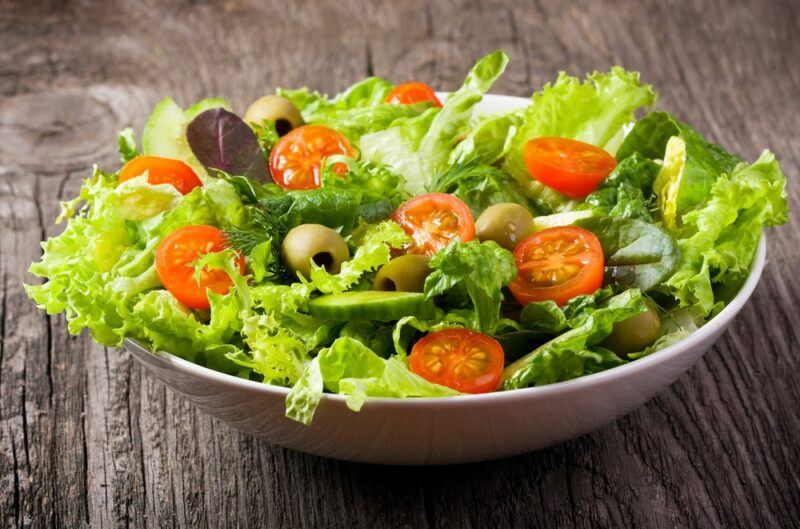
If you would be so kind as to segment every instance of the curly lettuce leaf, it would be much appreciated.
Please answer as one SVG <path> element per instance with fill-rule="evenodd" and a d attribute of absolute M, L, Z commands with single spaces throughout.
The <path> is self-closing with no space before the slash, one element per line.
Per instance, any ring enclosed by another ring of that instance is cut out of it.
<path fill-rule="evenodd" d="M 411 105 L 391 104 L 382 104 L 344 109 L 335 109 L 317 113 L 312 116 L 308 123 L 321 124 L 340 132 L 353 142 L 358 143 L 363 135 L 384 130 L 397 121 L 418 116 L 431 107 L 430 103 L 419 103 Z"/>
<path fill-rule="evenodd" d="M 699 206 L 683 215 L 680 228 L 674 230 L 681 253 L 681 257 L 677 270 L 666 282 L 664 290 L 675 297 L 682 307 L 691 307 L 700 315 L 706 316 L 722 307 L 715 298 L 713 285 L 734 283 L 743 279 L 749 272 L 763 228 L 785 223 L 788 217 L 788 204 L 786 190 L 786 180 L 774 155 L 765 150 L 755 163 L 738 165 L 730 175 L 722 175 L 712 185 L 707 199 Z"/>
<path fill-rule="evenodd" d="M 404 201 L 408 199 L 409 195 L 403 191 L 405 181 L 402 176 L 385 165 L 373 162 L 361 160 L 355 160 L 342 156 L 333 156 L 326 159 L 322 174 L 323 189 L 338 189 L 358 192 L 361 197 L 359 212 L 362 217 L 367 205 L 388 202 L 392 212 Z M 347 176 L 342 177 L 335 173 L 333 167 L 337 164 L 345 164 L 348 168 Z M 374 219 L 367 218 L 367 222 L 373 222 Z"/>
<path fill-rule="evenodd" d="M 459 289 L 465 290 L 470 300 L 474 313 L 470 319 L 469 326 L 483 332 L 492 333 L 500 323 L 500 309 L 503 299 L 502 288 L 515 278 L 517 273 L 513 255 L 492 241 L 482 242 L 472 241 L 468 242 L 454 241 L 435 255 L 428 264 L 433 271 L 426 280 L 424 289 L 427 299 Z"/>
<path fill-rule="evenodd" d="M 397 223 L 387 221 L 374 226 L 370 226 L 365 232 L 357 235 L 355 243 L 356 249 L 355 253 L 351 259 L 342 264 L 340 272 L 336 274 L 330 274 L 325 268 L 312 263 L 311 276 L 311 282 L 316 289 L 325 294 L 330 294 L 343 292 L 354 286 L 366 272 L 374 271 L 390 261 L 391 257 L 391 248 L 401 248 L 410 241 L 409 237 Z"/>
<path fill-rule="evenodd" d="M 540 201 L 545 206 L 555 211 L 569 207 L 571 201 L 559 193 L 530 178 L 523 159 L 523 149 L 526 142 L 536 137 L 551 136 L 570 138 L 589 143 L 610 150 L 613 140 L 621 134 L 625 125 L 635 120 L 636 109 L 654 104 L 657 98 L 651 86 L 641 83 L 637 72 L 630 72 L 618 67 L 613 67 L 606 73 L 594 72 L 583 82 L 562 72 L 555 83 L 546 85 L 543 89 L 532 96 L 532 104 L 527 107 L 502 167 L 518 180 L 530 198 Z"/>
<path fill-rule="evenodd" d="M 393 87 L 392 83 L 385 79 L 378 77 L 368 77 L 354 84 L 339 94 L 330 99 L 327 95 L 312 91 L 305 87 L 298 89 L 277 89 L 277 94 L 288 99 L 300 110 L 305 122 L 313 122 L 317 115 L 328 112 L 368 107 L 383 104 Z"/>

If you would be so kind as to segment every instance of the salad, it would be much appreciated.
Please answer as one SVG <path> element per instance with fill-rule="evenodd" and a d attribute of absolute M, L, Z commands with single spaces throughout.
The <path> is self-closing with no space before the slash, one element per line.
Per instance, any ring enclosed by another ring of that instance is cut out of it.
<path fill-rule="evenodd" d="M 44 254 L 29 270 L 45 280 L 26 285 L 27 292 L 48 314 L 65 313 L 72 334 L 88 328 L 96 342 L 117 347 L 127 337 L 223 373 L 288 388 L 286 415 L 308 424 L 324 392 L 343 394 L 350 409 L 359 410 L 368 397 L 433 397 L 512 390 L 567 380 L 635 361 L 685 337 L 719 312 L 748 275 L 763 228 L 786 222 L 788 213 L 785 176 L 769 150 L 750 163 L 706 140 L 698 131 L 666 111 L 650 111 L 657 94 L 634 73 L 617 66 L 582 80 L 563 73 L 532 96 L 529 106 L 507 113 L 484 115 L 473 110 L 507 66 L 508 55 L 498 50 L 479 60 L 456 91 L 441 98 L 425 82 L 394 83 L 370 76 L 332 97 L 307 89 L 281 89 L 254 102 L 240 118 L 223 98 L 205 99 L 185 109 L 168 97 L 157 104 L 138 141 L 130 128 L 119 133 L 120 167 L 94 170 L 74 200 L 64 203 L 59 221 L 66 221 L 64 232 L 43 242 Z"/>

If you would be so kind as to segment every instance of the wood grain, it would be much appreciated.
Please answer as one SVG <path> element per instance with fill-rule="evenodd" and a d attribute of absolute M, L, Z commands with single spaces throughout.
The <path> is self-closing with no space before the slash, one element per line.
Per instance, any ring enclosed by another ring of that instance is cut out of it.
<path fill-rule="evenodd" d="M 96 346 L 85 336 L 69 337 L 63 319 L 39 313 L 21 290 L 28 263 L 39 255 L 38 241 L 59 231 L 53 224 L 59 201 L 73 196 L 92 162 L 111 167 L 117 162 L 113 133 L 124 126 L 141 127 L 153 104 L 167 93 L 184 104 L 209 95 L 226 95 L 238 110 L 275 86 L 300 86 L 334 92 L 370 73 L 398 80 L 420 78 L 443 90 L 455 88 L 476 57 L 501 46 L 513 56 L 510 68 L 493 91 L 524 96 L 563 70 L 577 74 L 618 64 L 637 70 L 662 94 L 659 105 L 694 123 L 705 135 L 752 160 L 764 146 L 775 150 L 790 181 L 791 200 L 798 204 L 800 160 L 800 5 L 795 1 L 727 1 L 510 2 L 441 1 L 375 2 L 368 0 L 270 2 L 227 0 L 219 2 L 0 2 L 0 506 L 0 525 L 7 527 L 524 527 L 793 527 L 800 518 L 800 358 L 797 354 L 800 295 L 800 222 L 795 214 L 788 225 L 770 232 L 767 266 L 762 282 L 733 327 L 698 365 L 654 401 L 602 430 L 554 448 L 498 462 L 443 468 L 390 468 L 341 463 L 299 454 L 247 437 L 202 414 L 143 373 L 124 351 Z"/>

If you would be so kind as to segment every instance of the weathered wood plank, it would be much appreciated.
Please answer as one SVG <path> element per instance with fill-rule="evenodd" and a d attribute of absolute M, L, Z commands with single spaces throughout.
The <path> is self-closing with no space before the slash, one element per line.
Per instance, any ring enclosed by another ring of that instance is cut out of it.
<path fill-rule="evenodd" d="M 433 469 L 399 469 L 348 464 L 297 454 L 237 433 L 194 410 L 141 371 L 124 352 L 92 345 L 88 337 L 68 338 L 62 318 L 48 318 L 33 309 L 20 287 L 27 263 L 38 255 L 37 241 L 53 232 L 58 200 L 72 196 L 91 163 L 116 164 L 113 132 L 126 125 L 141 127 L 152 105 L 165 94 L 184 104 L 209 95 L 226 95 L 237 110 L 278 84 L 336 91 L 368 74 L 383 75 L 397 81 L 419 77 L 442 89 L 454 89 L 477 56 L 502 46 L 513 55 L 509 70 L 495 91 L 525 96 L 562 70 L 577 74 L 619 63 L 638 71 L 661 92 L 660 105 L 691 121 L 708 136 L 751 159 L 767 145 L 783 160 L 794 204 L 800 199 L 800 130 L 796 99 L 800 89 L 800 7 L 793 1 L 595 2 L 410 1 L 389 3 L 349 0 L 342 2 L 215 2 L 0 4 L 0 300 L 0 517 L 4 526 L 113 527 L 465 527 L 504 526 L 591 527 L 791 527 L 800 515 L 800 383 L 796 377 L 800 292 L 800 220 L 770 233 L 769 260 L 763 281 L 733 328 L 696 367 L 652 403 L 596 433 L 548 450 L 499 462 Z"/>

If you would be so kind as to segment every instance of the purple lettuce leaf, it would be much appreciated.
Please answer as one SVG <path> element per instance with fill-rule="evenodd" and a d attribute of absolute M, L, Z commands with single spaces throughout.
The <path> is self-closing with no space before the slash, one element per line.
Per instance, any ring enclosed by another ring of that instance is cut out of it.
<path fill-rule="evenodd" d="M 200 113 L 188 125 L 186 135 L 190 148 L 199 161 L 208 169 L 217 169 L 232 175 L 249 177 L 260 182 L 268 182 L 272 181 L 267 163 L 253 130 L 237 115 L 222 108 L 214 108 Z"/>

